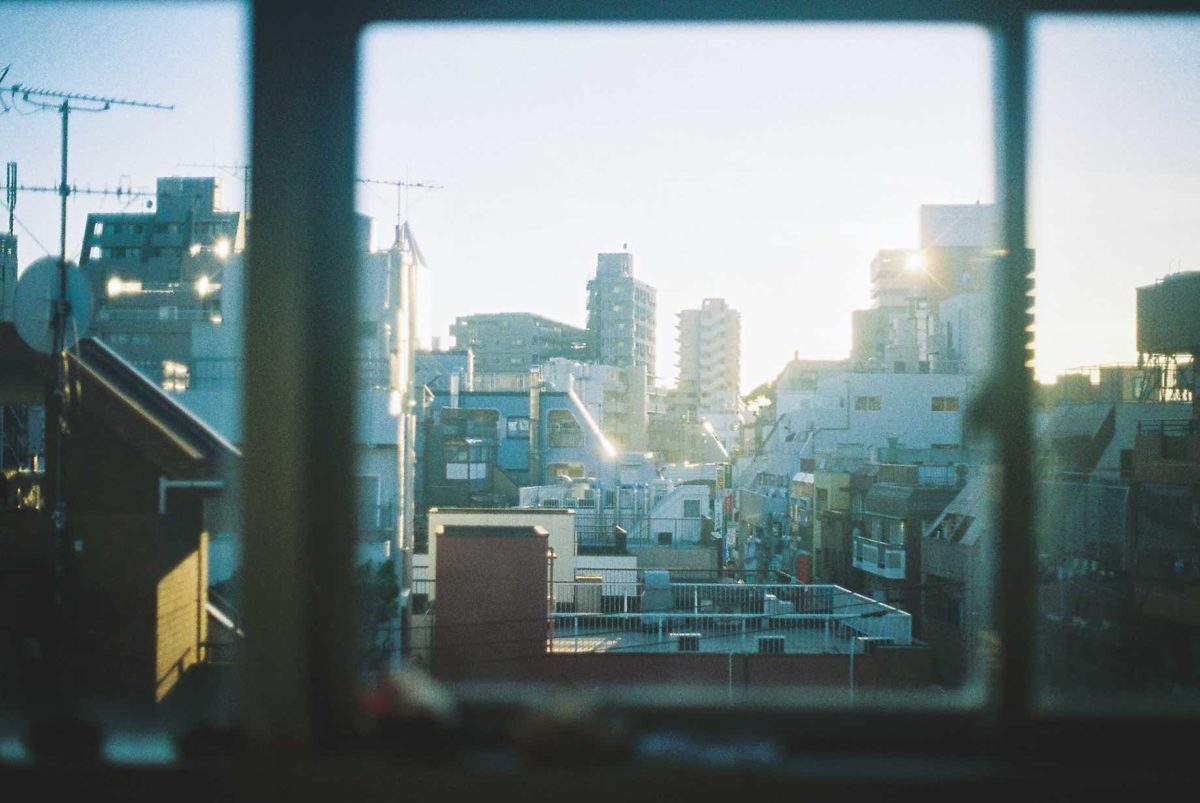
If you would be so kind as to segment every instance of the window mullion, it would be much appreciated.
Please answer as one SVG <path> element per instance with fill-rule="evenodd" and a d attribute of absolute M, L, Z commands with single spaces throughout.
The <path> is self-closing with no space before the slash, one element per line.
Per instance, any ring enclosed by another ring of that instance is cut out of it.
<path fill-rule="evenodd" d="M 353 461 L 355 292 L 353 189 L 356 107 L 356 26 L 334 7 L 299 15 L 287 2 L 258 2 L 254 8 L 252 103 L 252 210 L 246 285 L 244 476 L 244 715 L 249 735 L 258 742 L 304 747 L 336 740 L 350 732 L 353 718 L 352 567 L 356 521 Z"/>
<path fill-rule="evenodd" d="M 1032 385 L 1029 321 L 1028 275 L 1030 264 L 1026 241 L 1028 94 L 1028 46 L 1027 19 L 1016 8 L 994 28 L 995 62 L 996 186 L 1002 220 L 1000 268 L 995 274 L 997 302 L 995 370 L 993 384 L 983 397 L 995 425 L 1002 479 L 998 513 L 1000 538 L 995 547 L 998 571 L 994 588 L 994 611 L 1000 646 L 997 709 L 1005 736 L 1022 734 L 1031 710 L 1034 643 L 1034 559 L 1031 409 Z"/>

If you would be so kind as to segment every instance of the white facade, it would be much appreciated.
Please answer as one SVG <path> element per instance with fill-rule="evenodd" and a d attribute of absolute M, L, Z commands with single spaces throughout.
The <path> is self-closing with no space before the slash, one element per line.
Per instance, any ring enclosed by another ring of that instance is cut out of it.
<path fill-rule="evenodd" d="M 922 248 L 937 247 L 995 248 L 999 246 L 999 219 L 996 205 L 975 203 L 958 205 L 922 205 L 919 210 L 920 244 Z"/>
<path fill-rule="evenodd" d="M 930 448 L 936 445 L 961 445 L 963 438 L 963 417 L 977 380 L 969 375 L 954 373 L 938 374 L 848 373 L 822 380 L 814 397 L 811 422 L 816 431 L 814 446 L 817 452 L 833 452 L 838 445 L 860 444 L 866 447 L 904 446 L 910 448 Z"/>
<path fill-rule="evenodd" d="M 647 441 L 648 405 L 648 386 L 645 366 L 637 365 L 625 368 L 609 365 L 584 363 L 564 358 L 551 358 L 542 367 L 542 379 L 548 389 L 574 392 L 605 435 L 614 441 L 620 449 L 628 451 L 644 451 Z"/>
<path fill-rule="evenodd" d="M 680 311 L 678 326 L 679 360 L 678 387 L 689 408 L 700 413 L 736 412 L 739 408 L 740 392 L 740 314 L 729 307 L 723 299 L 704 299 L 700 309 Z"/>
<path fill-rule="evenodd" d="M 938 354 L 934 360 L 935 367 L 942 363 L 958 366 L 958 370 L 966 372 L 985 372 L 992 361 L 993 340 L 991 336 L 994 307 L 988 294 L 982 291 L 955 295 L 941 302 L 938 308 Z"/>
<path fill-rule="evenodd" d="M 747 488 L 760 473 L 791 477 L 799 468 L 801 458 L 822 455 L 866 457 L 872 449 L 895 447 L 922 449 L 963 445 L 963 421 L 969 402 L 980 382 L 976 375 L 956 373 L 903 374 L 849 372 L 822 378 L 810 396 L 792 398 L 789 411 L 781 414 L 757 455 L 737 460 L 734 485 Z"/>

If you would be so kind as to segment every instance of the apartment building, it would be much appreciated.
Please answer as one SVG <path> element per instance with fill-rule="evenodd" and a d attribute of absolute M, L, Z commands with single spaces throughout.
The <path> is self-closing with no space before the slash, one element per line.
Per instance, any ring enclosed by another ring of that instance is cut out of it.
<path fill-rule="evenodd" d="M 734 413 L 740 408 L 740 314 L 729 307 L 724 299 L 705 299 L 699 309 L 684 310 L 678 313 L 678 371 L 677 390 L 684 407 L 693 414 Z"/>
<path fill-rule="evenodd" d="M 592 362 L 620 367 L 645 366 L 649 384 L 654 383 L 656 368 L 656 289 L 633 276 L 633 254 L 624 252 L 598 254 L 595 276 L 587 282 L 587 338 Z"/>

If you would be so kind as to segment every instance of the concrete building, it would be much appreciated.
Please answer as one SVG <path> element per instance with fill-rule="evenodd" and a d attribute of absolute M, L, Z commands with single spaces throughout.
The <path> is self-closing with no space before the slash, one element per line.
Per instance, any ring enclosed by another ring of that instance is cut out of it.
<path fill-rule="evenodd" d="M 414 367 L 414 388 L 428 388 L 431 393 L 469 392 L 474 389 L 474 366 L 473 353 L 469 348 L 448 350 L 425 350 L 416 352 Z"/>
<path fill-rule="evenodd" d="M 852 566 L 858 571 L 853 587 L 878 599 L 894 603 L 907 610 L 919 610 L 919 586 L 922 568 L 921 559 L 922 539 L 926 529 L 957 495 L 965 480 L 961 471 L 954 465 L 883 464 L 879 466 L 874 482 L 864 498 L 861 529 L 854 532 L 852 539 Z"/>
<path fill-rule="evenodd" d="M 474 369 L 477 374 L 515 374 L 527 376 L 531 368 L 538 366 L 553 358 L 579 359 L 585 357 L 587 334 L 585 330 L 530 313 L 510 312 L 506 313 L 478 314 L 458 317 L 449 329 L 458 349 L 470 348 L 474 356 Z"/>
<path fill-rule="evenodd" d="M 645 366 L 649 383 L 654 384 L 656 365 L 656 290 L 633 276 L 633 256 L 627 252 L 598 254 L 596 276 L 588 281 L 587 324 L 587 338 L 592 362 L 620 367 Z"/>
<path fill-rule="evenodd" d="M 979 658 L 985 645 L 984 633 L 991 625 L 989 597 L 990 569 L 996 561 L 991 551 L 995 548 L 993 515 L 997 477 L 994 471 L 986 470 L 971 478 L 950 504 L 924 531 L 921 550 L 920 610 L 922 626 L 921 635 L 934 653 L 934 679 L 947 687 L 957 687 L 965 681 L 972 670 L 983 668 L 972 664 Z"/>
<path fill-rule="evenodd" d="M 647 447 L 648 405 L 649 392 L 645 367 L 640 365 L 623 368 L 615 366 L 580 362 L 562 358 L 552 358 L 542 366 L 541 379 L 546 390 L 573 391 L 580 399 L 606 435 L 619 451 L 645 451 Z"/>
<path fill-rule="evenodd" d="M 740 314 L 729 307 L 723 299 L 705 299 L 699 309 L 685 310 L 678 313 L 678 349 L 679 359 L 677 387 L 681 402 L 691 412 L 698 415 L 713 413 L 736 413 L 740 407 Z"/>
<path fill-rule="evenodd" d="M 537 526 L 495 523 L 491 525 L 444 525 L 438 528 L 438 604 L 430 619 L 433 675 L 448 683 L 514 681 L 569 687 L 577 692 L 622 686 L 680 683 L 723 690 L 809 686 L 830 688 L 915 688 L 928 683 L 928 651 L 912 640 L 911 615 L 836 586 L 683 583 L 663 572 L 649 572 L 627 583 L 589 577 L 566 583 L 553 583 L 547 553 L 548 532 Z"/>
<path fill-rule="evenodd" d="M 416 499 L 418 514 L 432 507 L 499 507 L 516 505 L 522 486 L 545 484 L 560 476 L 575 478 L 615 475 L 617 453 L 577 396 L 567 392 L 545 392 L 537 388 L 527 392 L 499 392 L 435 393 L 422 410 L 417 444 Z"/>
<path fill-rule="evenodd" d="M 998 209 L 992 205 L 925 205 L 920 208 L 919 243 L 918 248 L 880 250 L 871 263 L 871 307 L 853 312 L 851 361 L 860 369 L 905 372 L 954 371 L 984 372 L 991 360 L 992 290 L 989 277 L 997 255 Z M 1032 270 L 1033 251 L 1027 253 Z"/>
<path fill-rule="evenodd" d="M 158 178 L 154 212 L 137 213 L 94 213 L 87 216 L 79 266 L 90 285 L 96 305 L 91 334 L 105 341 L 161 387 L 177 393 L 191 386 L 193 345 L 197 329 L 217 324 L 223 319 L 222 292 L 226 271 L 239 271 L 245 240 L 244 214 L 221 209 L 221 184 L 216 178 Z"/>

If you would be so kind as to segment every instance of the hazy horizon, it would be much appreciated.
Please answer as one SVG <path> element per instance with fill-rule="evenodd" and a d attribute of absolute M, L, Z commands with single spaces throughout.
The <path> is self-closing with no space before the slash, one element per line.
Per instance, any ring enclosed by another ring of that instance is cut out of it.
<path fill-rule="evenodd" d="M 985 32 L 965 26 L 621 25 L 377 25 L 365 33 L 362 52 L 359 175 L 444 185 L 444 190 L 409 193 L 407 214 L 433 273 L 432 334 L 447 342 L 454 316 L 524 310 L 583 327 L 588 279 L 597 253 L 630 247 L 637 276 L 658 289 L 659 383 L 674 382 L 675 312 L 721 297 L 743 314 L 742 392 L 774 377 L 790 357 L 843 358 L 850 348 L 850 310 L 869 306 L 869 260 L 879 249 L 916 247 L 919 205 L 993 201 L 990 45 Z M 1037 253 L 1037 371 L 1040 379 L 1074 366 L 1134 360 L 1134 289 L 1174 270 L 1200 268 L 1200 158 L 1189 140 L 1200 119 L 1200 22 L 1113 21 L 1048 19 L 1034 25 L 1030 240 Z M 111 9 L 11 3 L 0 8 L 0 26 L 8 32 L 0 63 L 13 65 L 5 82 L 177 104 L 174 112 L 119 109 L 71 116 L 71 182 L 152 189 L 156 176 L 214 174 L 224 180 L 226 208 L 241 208 L 242 185 L 227 171 L 185 167 L 189 163 L 238 164 L 247 157 L 246 18 L 236 5 L 126 6 Z M 19 161 L 21 183 L 53 185 L 58 177 L 58 116 L 14 110 L 0 116 L 0 161 Z M 17 210 L 22 266 L 58 247 L 57 198 L 23 192 Z M 358 206 L 386 237 L 395 218 L 395 194 L 387 188 L 359 186 Z M 77 257 L 86 212 L 120 210 L 117 200 L 72 197 L 68 249 Z M 124 43 L 78 56 L 81 37 Z"/>

